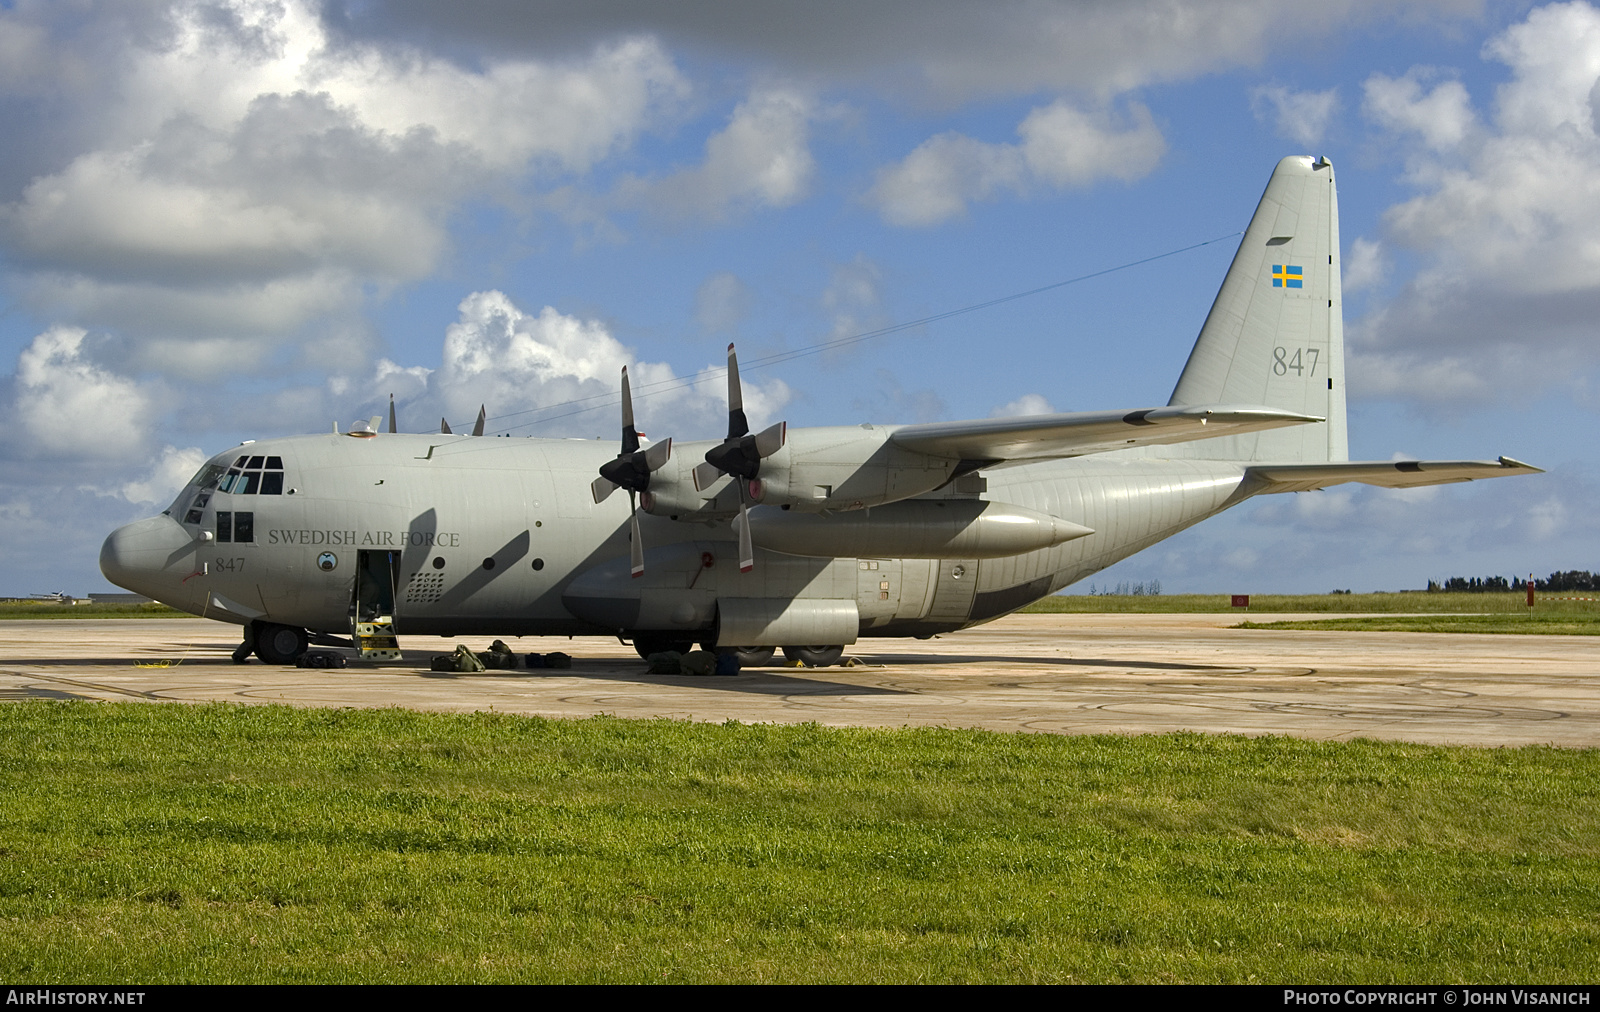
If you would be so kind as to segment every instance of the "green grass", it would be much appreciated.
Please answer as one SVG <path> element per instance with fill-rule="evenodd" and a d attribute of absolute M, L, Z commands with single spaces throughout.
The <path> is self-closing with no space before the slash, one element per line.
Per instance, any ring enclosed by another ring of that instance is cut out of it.
<path fill-rule="evenodd" d="M 1192 735 L 1060 737 L 926 728 L 891 730 L 441 714 L 258 707 L 26 702 L 0 704 L 0 976 L 37 982 L 308 981 L 1572 981 L 1600 975 L 1600 752 L 1543 748 L 1495 750 Z"/>
<path fill-rule="evenodd" d="M 45 601 L 2 601 L 0 605 L 0 620 L 84 619 L 184 618 L 191 615 L 156 602 L 138 604 L 116 603 L 95 603 L 76 605 Z"/>
<path fill-rule="evenodd" d="M 1232 628 L 1253 629 L 1296 629 L 1303 630 L 1521 634 L 1572 635 L 1600 635 L 1600 613 L 1545 612 L 1525 610 L 1523 614 L 1375 616 L 1303 621 L 1244 622 Z"/>
<path fill-rule="evenodd" d="M 1177 594 L 1148 596 L 1064 595 L 1047 596 L 1021 610 L 1025 613 L 1233 613 L 1243 616 L 1260 613 L 1496 613 L 1527 614 L 1526 597 L 1521 593 L 1433 593 L 1422 591 L 1403 591 L 1391 593 L 1304 595 L 1251 594 L 1249 608 L 1232 608 L 1230 595 Z M 1562 601 L 1540 596 L 1533 612 L 1573 615 L 1600 615 L 1600 602 Z"/>

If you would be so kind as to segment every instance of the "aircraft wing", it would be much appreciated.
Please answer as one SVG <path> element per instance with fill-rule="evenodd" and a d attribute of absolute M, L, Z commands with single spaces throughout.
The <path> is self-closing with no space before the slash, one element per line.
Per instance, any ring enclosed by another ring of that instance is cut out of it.
<path fill-rule="evenodd" d="M 897 427 L 890 436 L 892 442 L 911 451 L 965 460 L 1001 461 L 1064 458 L 1104 452 L 1135 446 L 1169 444 L 1321 421 L 1325 419 L 1274 408 L 1243 405 L 1186 405 L 1111 412 L 1086 412 L 919 424 Z"/>
<path fill-rule="evenodd" d="M 1262 493 L 1307 491 L 1349 482 L 1357 482 L 1384 487 L 1403 488 L 1462 482 L 1486 478 L 1543 473 L 1542 469 L 1505 457 L 1501 457 L 1496 461 L 1409 461 L 1387 462 L 1338 462 L 1253 466 L 1248 468 L 1247 479 L 1269 483 Z"/>

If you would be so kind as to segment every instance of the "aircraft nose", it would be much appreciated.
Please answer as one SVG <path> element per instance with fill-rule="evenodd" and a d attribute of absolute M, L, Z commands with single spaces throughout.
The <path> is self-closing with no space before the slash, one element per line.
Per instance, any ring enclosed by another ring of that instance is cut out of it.
<path fill-rule="evenodd" d="M 107 579 L 118 586 L 159 599 L 171 596 L 171 581 L 163 578 L 171 567 L 180 567 L 186 575 L 193 560 L 187 557 L 197 544 L 191 534 L 170 516 L 162 515 L 149 518 L 118 528 L 107 537 L 100 554 L 100 569 Z"/>

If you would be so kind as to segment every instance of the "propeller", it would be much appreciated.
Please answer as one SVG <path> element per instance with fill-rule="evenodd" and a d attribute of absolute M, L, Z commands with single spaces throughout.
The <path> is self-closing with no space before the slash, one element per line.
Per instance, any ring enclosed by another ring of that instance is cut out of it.
<path fill-rule="evenodd" d="M 664 466 L 670 457 L 672 439 L 667 439 L 641 450 L 639 434 L 635 426 L 627 368 L 623 367 L 621 377 L 622 401 L 622 435 L 621 450 L 616 458 L 599 467 L 600 476 L 591 483 L 592 493 L 596 504 L 602 503 L 617 488 L 627 488 L 630 500 L 631 570 L 634 577 L 642 576 L 644 571 L 643 551 L 638 514 L 637 495 L 648 490 L 652 473 Z"/>
<path fill-rule="evenodd" d="M 397 432 L 396 413 L 394 397 L 391 392 L 389 399 L 389 407 L 388 430 L 391 435 Z"/>
<path fill-rule="evenodd" d="M 471 434 L 474 436 L 483 436 L 486 420 L 486 406 L 480 404 L 480 411 Z"/>
<path fill-rule="evenodd" d="M 739 534 L 740 570 L 747 573 L 753 569 L 753 545 L 749 530 L 747 509 L 760 468 L 761 461 L 779 451 L 786 442 L 786 422 L 778 422 L 759 433 L 751 434 L 742 405 L 742 393 L 734 343 L 728 345 L 728 381 L 729 431 L 725 441 L 705 453 L 705 463 L 696 466 L 693 473 L 697 490 L 704 491 L 723 474 L 735 477 L 740 501 Z"/>
<path fill-rule="evenodd" d="M 440 434 L 453 434 L 445 418 L 441 418 Z"/>

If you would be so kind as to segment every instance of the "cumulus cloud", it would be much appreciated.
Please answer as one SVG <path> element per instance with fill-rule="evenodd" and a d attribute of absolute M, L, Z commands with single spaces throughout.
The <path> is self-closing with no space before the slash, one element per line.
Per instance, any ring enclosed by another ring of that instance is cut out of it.
<path fill-rule="evenodd" d="M 991 411 L 991 417 L 1005 417 L 1052 414 L 1057 411 L 1044 396 L 1036 393 L 1028 393 Z"/>
<path fill-rule="evenodd" d="M 446 8 L 403 0 L 384 2 L 340 3 L 330 7 L 329 18 L 348 37 L 468 45 L 496 52 L 541 52 L 564 45 L 590 45 L 627 31 L 649 32 L 676 45 L 754 59 L 800 76 L 868 84 L 916 101 L 952 104 L 996 96 L 1085 89 L 1123 91 L 1157 81 L 1180 80 L 1219 69 L 1257 63 L 1272 44 L 1320 35 L 1340 26 L 1400 17 L 1476 15 L 1480 6 L 1473 0 L 1429 0 L 1400 4 L 1375 0 L 1341 0 L 1292 8 L 1268 0 L 1244 0 L 1199 4 L 1160 0 L 1119 0 L 1115 2 L 1051 2 L 1000 0 L 977 5 L 961 0 L 881 0 L 872 4 L 835 0 L 802 4 L 684 0 L 669 5 L 642 0 L 546 0 L 535 18 L 496 0 L 462 0 Z"/>
<path fill-rule="evenodd" d="M 991 200 L 1002 191 L 1025 194 L 1041 188 L 1085 187 L 1103 179 L 1136 180 L 1152 170 L 1165 151 L 1165 141 L 1145 106 L 1132 102 L 1120 116 L 1107 106 L 1087 111 L 1064 99 L 1033 110 L 1016 129 L 1021 141 L 1015 144 L 986 143 L 952 131 L 928 139 L 899 163 L 881 169 L 869 197 L 885 221 L 895 225 L 928 226 L 964 215 L 970 202 Z"/>
<path fill-rule="evenodd" d="M 118 459 L 143 452 L 156 409 L 151 395 L 134 380 L 114 373 L 93 362 L 84 349 L 85 329 L 57 326 L 39 334 L 19 356 L 14 381 L 14 417 L 25 438 L 12 441 L 21 455 L 73 459 Z"/>
<path fill-rule="evenodd" d="M 1401 140 L 1407 179 L 1420 193 L 1387 211 L 1384 244 L 1417 255 L 1423 266 L 1402 291 L 1351 327 L 1353 391 L 1438 402 L 1481 402 L 1482 398 L 1522 397 L 1554 385 L 1585 390 L 1600 362 L 1593 322 L 1600 314 L 1600 176 L 1600 150 L 1591 98 L 1600 75 L 1600 12 L 1585 2 L 1538 8 L 1484 46 L 1484 57 L 1506 64 L 1510 72 L 1486 114 L 1474 109 L 1462 84 L 1422 68 L 1395 79 L 1375 75 L 1367 81 L 1365 108 L 1368 117 Z"/>
<path fill-rule="evenodd" d="M 736 213 L 762 207 L 780 208 L 790 206 L 805 196 L 816 168 L 809 146 L 809 123 L 814 114 L 812 99 L 791 89 L 759 90 L 735 108 L 726 127 L 708 138 L 703 163 L 657 180 L 630 179 L 622 185 L 620 196 L 625 203 L 637 204 L 666 219 L 716 221 Z"/>
<path fill-rule="evenodd" d="M 524 178 L 557 179 L 581 173 L 628 146 L 654 119 L 683 101 L 688 87 L 658 42 L 641 38 L 614 38 L 580 56 L 546 60 L 491 59 L 469 68 L 408 47 L 334 44 L 312 0 L 168 3 L 146 33 L 134 33 L 101 72 L 112 84 L 77 125 L 81 149 L 0 205 L 0 234 L 27 304 L 46 317 L 115 326 L 138 340 L 247 339 L 257 354 L 183 355 L 152 348 L 145 366 L 213 374 L 257 366 L 262 342 L 293 339 L 310 323 L 357 308 L 373 291 L 428 276 L 449 247 L 447 216 L 464 200 L 510 187 Z M 21 37 L 71 51 L 75 37 L 51 37 L 47 15 L 30 6 L 0 18 L 1 51 Z M 782 191 L 783 182 L 769 179 L 764 194 Z"/>
<path fill-rule="evenodd" d="M 1252 109 L 1258 120 L 1270 124 L 1279 134 L 1307 147 L 1320 144 L 1339 106 L 1337 88 L 1319 92 L 1294 92 L 1282 86 L 1260 86 L 1251 92 Z"/>
<path fill-rule="evenodd" d="M 166 504 L 187 483 L 209 456 L 205 451 L 194 447 L 181 449 L 166 444 L 142 475 L 120 486 L 119 493 L 130 502 L 137 504 Z"/>
<path fill-rule="evenodd" d="M 442 367 L 428 378 L 430 393 L 449 418 L 470 419 L 485 402 L 503 427 L 541 426 L 549 412 L 539 409 L 604 405 L 581 413 L 581 431 L 612 430 L 621 367 L 628 366 L 640 425 L 651 432 L 697 439 L 720 428 L 726 417 L 726 377 L 721 367 L 709 364 L 693 377 L 679 377 L 668 364 L 641 362 L 598 321 L 565 315 L 547 306 L 537 313 L 525 312 L 500 291 L 484 291 L 470 294 L 459 306 L 459 318 L 445 333 Z M 783 381 L 754 382 L 742 376 L 744 407 L 754 427 L 775 420 L 791 395 Z M 569 411 L 557 411 L 563 418 L 550 420 L 563 431 L 574 429 Z"/>
<path fill-rule="evenodd" d="M 1423 82 L 1437 76 L 1435 68 L 1415 68 L 1398 79 L 1375 73 L 1364 84 L 1364 111 L 1371 120 L 1388 129 L 1416 134 L 1430 150 L 1442 153 L 1459 147 L 1478 126 L 1466 88 L 1457 80 L 1445 80 L 1426 90 Z"/>
<path fill-rule="evenodd" d="M 1343 292 L 1352 293 L 1372 287 L 1383 280 L 1389 269 L 1389 261 L 1381 242 L 1367 239 L 1363 237 L 1352 241 L 1341 265 L 1341 284 Z"/>

